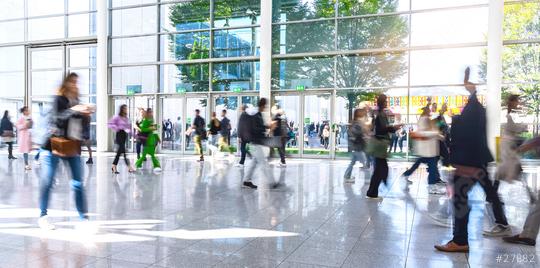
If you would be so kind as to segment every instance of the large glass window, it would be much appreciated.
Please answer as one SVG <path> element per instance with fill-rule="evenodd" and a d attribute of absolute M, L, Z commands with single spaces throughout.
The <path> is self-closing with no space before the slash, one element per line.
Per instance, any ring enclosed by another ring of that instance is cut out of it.
<path fill-rule="evenodd" d="M 244 62 L 217 63 L 213 64 L 213 91 L 232 91 L 237 92 L 255 90 L 259 90 L 259 62 L 242 61 Z"/>
<path fill-rule="evenodd" d="M 273 13 L 273 22 L 281 22 L 303 20 L 309 19 L 324 18 L 330 18 L 335 16 L 335 0 L 326 0 L 314 1 L 304 0 L 300 1 L 280 0 L 272 0 L 274 12 Z"/>
<path fill-rule="evenodd" d="M 393 86 L 400 86 L 407 85 L 407 72 L 408 68 L 407 61 L 407 53 L 385 53 L 387 54 L 358 56 L 343 56 L 337 58 L 336 84 L 338 88 L 347 88 L 351 89 L 358 88 L 374 87 Z"/>
<path fill-rule="evenodd" d="M 64 28 L 64 17 L 62 16 L 60 17 L 52 17 L 48 18 L 32 19 L 28 20 L 28 39 L 32 41 L 34 40 L 55 39 L 62 39 L 65 37 Z"/>
<path fill-rule="evenodd" d="M 190 31 L 200 29 L 205 29 L 210 28 L 210 0 L 196 0 L 194 1 L 188 1 L 161 6 L 161 31 L 164 32 Z"/>
<path fill-rule="evenodd" d="M 280 89 L 287 90 L 291 89 L 302 90 L 313 88 L 331 88 L 335 85 L 333 81 L 334 63 L 333 58 L 305 58 L 303 59 L 274 60 L 272 68 L 272 87 L 275 89 Z"/>
<path fill-rule="evenodd" d="M 214 27 L 232 27 L 250 25 L 254 25 L 259 23 L 260 11 L 260 0 L 245 0 L 237 2 L 228 0 L 214 0 Z"/>
<path fill-rule="evenodd" d="M 16 21 L 12 21 L 0 22 L 0 36 L 2 36 L 2 38 L 0 38 L 0 43 L 7 43 L 20 42 L 24 41 L 25 37 L 25 30 L 24 32 L 25 25 L 24 27 L 25 21 L 23 20 L 18 20 Z"/>
<path fill-rule="evenodd" d="M 147 7 L 135 8 L 116 10 L 112 10 L 112 35 L 115 36 L 127 35 L 144 34 L 153 33 L 157 32 L 157 19 L 156 6 L 151 6 Z"/>
<path fill-rule="evenodd" d="M 68 15 L 68 37 L 82 37 L 91 36 L 96 34 L 96 13 L 87 13 L 89 14 Z"/>
<path fill-rule="evenodd" d="M 144 37 L 122 38 L 118 38 L 112 39 L 112 64 L 130 63 L 134 63 L 155 62 L 157 59 L 157 36 L 142 36 Z"/>
<path fill-rule="evenodd" d="M 201 92 L 209 90 L 209 64 L 177 64 L 175 65 L 163 65 L 160 67 L 163 81 L 163 92 L 166 93 Z"/>
<path fill-rule="evenodd" d="M 449 7 L 462 6 L 482 4 L 487 4 L 489 0 L 412 0 L 412 10 L 425 9 L 442 8 Z"/>
<path fill-rule="evenodd" d="M 409 10 L 409 4 L 410 0 L 398 0 L 376 1 L 368 1 L 346 0 L 338 0 L 338 16 L 352 16 L 372 14 L 386 13 L 406 11 Z"/>
<path fill-rule="evenodd" d="M 191 32 L 174 34 L 164 35 L 160 36 L 161 52 L 161 59 L 166 61 L 185 60 L 205 59 L 209 58 L 210 42 L 210 32 L 206 31 L 200 32 Z"/>
<path fill-rule="evenodd" d="M 532 39 L 540 37 L 540 2 L 524 2 L 522 3 L 505 5 L 504 10 L 504 23 L 503 25 L 504 39 L 509 40 Z"/>
<path fill-rule="evenodd" d="M 389 16 L 375 17 L 359 18 L 343 19 L 338 21 L 338 50 L 353 50 L 371 48 L 395 48 L 406 47 L 408 40 L 408 16 L 404 15 L 398 16 Z"/>
<path fill-rule="evenodd" d="M 237 29 L 214 31 L 214 40 L 213 57 L 221 58 L 222 57 L 237 57 L 258 55 L 260 46 L 259 39 L 259 28 L 246 28 L 242 29 Z"/>
<path fill-rule="evenodd" d="M 140 93 L 153 93 L 157 92 L 157 70 L 156 66 L 135 66 L 131 67 L 120 67 L 112 68 L 112 94 L 120 94 L 125 95 L 129 92 Z"/>
<path fill-rule="evenodd" d="M 57 14 L 65 14 L 64 5 L 64 0 L 27 0 L 28 6 L 28 16 L 30 17 L 46 15 Z M 21 1 L 23 0 L 18 0 Z"/>
<path fill-rule="evenodd" d="M 290 24 L 278 25 L 273 26 L 273 53 L 278 54 L 330 51 L 335 50 L 334 32 L 335 30 L 335 24 L 333 20 L 329 21 L 310 22 Z"/>
<path fill-rule="evenodd" d="M 20 0 L 3 0 L 1 1 L 0 2 L 0 20 L 12 19 L 17 18 L 23 18 L 24 16 L 24 1 Z"/>

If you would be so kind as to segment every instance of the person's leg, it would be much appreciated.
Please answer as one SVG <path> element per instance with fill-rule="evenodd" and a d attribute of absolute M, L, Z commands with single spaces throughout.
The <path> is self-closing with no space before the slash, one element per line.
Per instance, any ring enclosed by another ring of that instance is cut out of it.
<path fill-rule="evenodd" d="M 81 164 L 81 160 L 80 156 L 75 156 L 77 157 L 72 157 L 66 158 L 71 170 L 72 174 L 71 186 L 74 192 L 75 196 L 75 202 L 77 210 L 81 219 L 88 218 L 87 213 L 87 207 L 85 194 L 84 190 L 82 170 Z"/>
<path fill-rule="evenodd" d="M 422 157 L 419 157 L 410 168 L 403 173 L 403 175 L 408 177 L 409 176 L 413 174 L 419 166 L 424 160 Z"/>
<path fill-rule="evenodd" d="M 40 197 L 40 208 L 41 212 L 40 216 L 47 216 L 47 211 L 50 193 L 54 180 L 54 178 L 59 159 L 59 158 L 55 156 L 49 151 L 43 150 L 42 161 L 43 167 L 41 170 L 41 174 Z"/>
<path fill-rule="evenodd" d="M 247 143 L 248 142 L 241 141 L 240 146 L 240 150 L 241 154 L 239 164 L 244 165 L 247 152 L 247 147 L 246 149 Z"/>
<path fill-rule="evenodd" d="M 138 158 L 135 164 L 137 168 L 141 168 L 143 163 L 146 158 L 147 153 L 145 147 L 142 151 L 142 153 L 141 157 Z"/>
<path fill-rule="evenodd" d="M 425 160 L 427 164 L 428 168 L 427 167 L 428 173 L 428 184 L 431 185 L 436 184 L 440 178 L 437 163 L 438 165 L 438 157 L 433 157 L 429 158 L 426 158 Z"/>
<path fill-rule="evenodd" d="M 454 221 L 453 242 L 459 245 L 468 245 L 468 223 L 470 208 L 468 202 L 468 194 L 470 190 L 475 184 L 475 180 L 471 178 L 468 178 L 456 176 L 454 178 L 454 194 L 453 198 L 454 208 Z"/>
<path fill-rule="evenodd" d="M 281 146 L 278 149 L 278 151 L 280 156 L 280 160 L 282 164 L 285 164 L 286 163 L 285 156 L 285 145 L 286 141 L 282 140 Z"/>
<path fill-rule="evenodd" d="M 28 153 L 23 153 L 23 157 L 25 165 L 28 166 L 29 165 L 28 160 Z"/>
<path fill-rule="evenodd" d="M 137 139 L 136 145 L 136 149 L 137 159 L 139 159 L 141 155 L 141 149 L 142 143 L 138 140 Z"/>
<path fill-rule="evenodd" d="M 156 156 L 155 155 L 155 147 L 151 147 L 153 148 L 149 148 L 148 154 L 150 155 L 153 165 L 154 168 L 161 168 L 160 163 Z"/>
<path fill-rule="evenodd" d="M 202 142 L 201 136 L 197 135 L 194 137 L 195 153 L 199 155 L 201 159 L 203 159 L 203 155 Z"/>
<path fill-rule="evenodd" d="M 8 148 L 8 157 L 12 159 L 14 159 L 13 152 L 13 142 L 7 142 Z"/>
<path fill-rule="evenodd" d="M 118 146 L 115 157 L 112 164 L 113 166 L 117 166 L 121 155 L 122 154 L 121 147 L 123 146 L 119 145 Z"/>
<path fill-rule="evenodd" d="M 374 165 L 374 169 L 370 182 L 369 188 L 367 192 L 367 196 L 370 197 L 378 197 L 378 189 L 381 182 L 385 173 L 385 169 L 386 159 L 376 158 L 375 157 Z M 387 164 L 386 167 L 387 169 Z"/>
<path fill-rule="evenodd" d="M 89 156 L 89 159 L 92 159 L 93 157 L 91 145 L 91 141 L 90 140 L 86 140 L 85 142 L 86 144 Z"/>
<path fill-rule="evenodd" d="M 486 194 L 486 200 L 491 203 L 492 206 L 496 224 L 508 225 L 507 219 L 504 212 L 504 208 L 499 196 L 492 183 L 486 170 L 484 168 L 484 175 L 479 180 L 479 182 Z"/>
<path fill-rule="evenodd" d="M 351 154 L 351 159 L 349 164 L 345 172 L 344 177 L 345 180 L 350 179 L 352 175 L 352 172 L 354 165 L 358 160 L 357 156 L 357 152 L 353 151 Z"/>
<path fill-rule="evenodd" d="M 35 161 L 38 161 L 40 157 L 41 152 L 41 148 L 39 148 L 37 153 L 34 158 Z"/>
<path fill-rule="evenodd" d="M 399 138 L 398 143 L 400 151 L 401 152 L 403 152 L 403 143 L 404 139 L 403 138 Z"/>
<path fill-rule="evenodd" d="M 253 144 L 251 145 L 252 153 L 251 151 L 252 156 L 252 160 L 249 166 L 246 174 L 244 177 L 244 182 L 251 182 L 254 172 L 255 168 L 260 161 L 263 160 L 260 158 L 265 158 L 264 154 L 262 151 L 262 146 Z"/>
<path fill-rule="evenodd" d="M 540 199 L 537 199 L 533 206 L 531 207 L 527 217 L 522 231 L 520 235 L 519 236 L 523 238 L 529 238 L 535 240 L 536 240 L 537 237 L 539 232 L 540 226 Z"/>

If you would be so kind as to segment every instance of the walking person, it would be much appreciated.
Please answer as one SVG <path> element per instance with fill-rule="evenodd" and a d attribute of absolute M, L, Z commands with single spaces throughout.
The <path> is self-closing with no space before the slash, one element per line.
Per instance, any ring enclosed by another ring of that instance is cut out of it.
<path fill-rule="evenodd" d="M 143 149 L 141 157 L 136 161 L 136 168 L 141 169 L 143 163 L 146 159 L 146 156 L 149 155 L 153 164 L 154 172 L 161 172 L 161 166 L 159 161 L 155 155 L 155 151 L 157 146 L 160 141 L 159 136 L 155 131 L 157 131 L 158 127 L 154 120 L 153 114 L 153 110 L 149 107 L 145 112 L 145 117 L 140 124 L 141 136 L 146 138 L 143 145 Z"/>
<path fill-rule="evenodd" d="M 209 125 L 208 136 L 208 147 L 210 150 L 212 157 L 216 157 L 219 152 L 218 146 L 218 137 L 221 129 L 220 120 L 218 120 L 215 112 L 212 112 L 210 121 Z"/>
<path fill-rule="evenodd" d="M 395 132 L 402 125 L 389 125 L 388 118 L 385 110 L 387 106 L 387 97 L 383 94 L 378 95 L 376 100 L 378 109 L 376 112 L 373 123 L 374 131 L 374 135 L 369 144 L 368 145 L 370 154 L 374 157 L 374 170 L 370 181 L 370 185 L 366 195 L 367 198 L 375 199 L 379 199 L 378 190 L 381 182 L 387 184 L 388 170 L 388 165 L 387 161 L 388 153 L 388 145 L 390 141 L 390 133 Z"/>
<path fill-rule="evenodd" d="M 22 115 L 17 122 L 16 126 L 18 131 L 17 136 L 19 148 L 19 152 L 23 154 L 24 161 L 25 165 L 25 170 L 31 170 L 31 167 L 29 163 L 29 154 L 32 149 L 32 145 L 31 130 L 33 126 L 33 122 L 28 108 L 29 107 L 25 106 L 20 109 Z"/>
<path fill-rule="evenodd" d="M 289 127 L 283 111 L 284 110 L 278 109 L 275 113 L 273 120 L 275 123 L 276 127 L 273 131 L 273 137 L 277 140 L 276 145 L 279 147 L 276 147 L 278 151 L 280 158 L 280 162 L 279 167 L 286 167 L 286 158 L 285 160 L 286 155 L 285 146 L 288 139 Z M 271 158 L 275 148 L 271 148 L 270 156 Z"/>
<path fill-rule="evenodd" d="M 199 161 L 199 162 L 203 162 L 204 160 L 204 154 L 203 150 L 202 141 L 207 139 L 206 126 L 206 124 L 204 118 L 200 116 L 200 110 L 196 108 L 195 113 L 195 118 L 191 127 L 191 131 L 195 132 L 194 140 L 195 146 L 195 152 L 200 156 Z"/>
<path fill-rule="evenodd" d="M 400 153 L 403 153 L 403 144 L 407 139 L 407 133 L 405 129 L 405 127 L 401 127 L 398 132 L 399 134 L 398 140 L 398 144 L 400 151 Z"/>
<path fill-rule="evenodd" d="M 355 178 L 351 175 L 354 166 L 357 161 L 362 163 L 364 168 L 368 167 L 367 162 L 368 162 L 366 157 L 364 151 L 366 144 L 366 131 L 365 133 L 366 128 L 365 123 L 363 119 L 367 116 L 367 112 L 365 108 L 361 109 L 359 108 L 354 111 L 353 122 L 350 127 L 348 133 L 348 143 L 352 151 L 351 156 L 351 160 L 345 172 L 344 177 L 344 183 L 355 183 Z"/>
<path fill-rule="evenodd" d="M 114 116 L 108 123 L 108 127 L 115 131 L 115 141 L 117 148 L 116 155 L 112 164 L 112 174 L 119 174 L 117 167 L 120 157 L 123 155 L 125 163 L 128 167 L 130 173 L 135 171 L 131 166 L 126 154 L 126 144 L 128 136 L 132 129 L 130 121 L 127 115 L 127 105 L 120 105 L 118 115 Z"/>
<path fill-rule="evenodd" d="M 40 202 L 40 207 L 41 213 L 38 221 L 39 227 L 46 230 L 50 230 L 56 228 L 49 221 L 47 214 L 48 205 L 56 171 L 59 161 L 62 160 L 68 164 L 72 174 L 71 186 L 75 194 L 75 204 L 81 220 L 88 221 L 86 198 L 84 190 L 80 151 L 80 143 L 82 139 L 82 122 L 81 121 L 83 116 L 88 116 L 94 112 L 94 107 L 90 105 L 78 104 L 78 90 L 77 85 L 78 79 L 78 75 L 74 73 L 70 73 L 63 81 L 54 100 L 49 129 L 49 136 L 42 148 L 42 161 L 43 167 L 41 171 Z M 81 138 L 77 140 L 77 136 Z"/>
<path fill-rule="evenodd" d="M 266 175 L 270 181 L 274 182 L 273 172 L 268 163 L 269 147 L 265 146 L 266 134 L 267 129 L 272 130 L 274 123 L 269 126 L 265 125 L 264 122 L 262 113 L 267 109 L 267 98 L 260 98 L 258 105 L 259 110 L 250 121 L 252 122 L 248 127 L 251 134 L 251 151 L 253 158 L 245 175 L 243 183 L 243 187 L 254 189 L 258 189 L 256 185 L 252 183 L 252 180 L 255 168 L 258 166 L 261 168 L 262 174 Z"/>
<path fill-rule="evenodd" d="M 9 112 L 10 111 L 6 110 L 0 122 L 0 133 L 1 139 L 3 143 L 7 144 L 8 148 L 8 159 L 12 160 L 17 158 L 13 156 L 13 143 L 15 136 L 14 130 L 14 126 L 10 119 Z"/>
<path fill-rule="evenodd" d="M 241 154 L 239 163 L 235 166 L 242 168 L 244 167 L 246 156 L 248 154 L 247 149 L 247 143 L 251 142 L 250 127 L 250 120 L 251 116 L 247 112 L 247 106 L 245 105 L 241 107 L 242 112 L 239 119 L 237 128 L 238 136 L 240 140 L 240 152 Z"/>
<path fill-rule="evenodd" d="M 222 120 L 221 118 L 220 125 L 220 136 L 218 144 L 219 144 L 219 150 L 222 152 L 226 151 L 230 152 L 230 143 L 231 129 L 232 129 L 230 121 L 227 117 L 227 110 L 223 109 L 221 114 Z"/>
<path fill-rule="evenodd" d="M 389 149 L 389 153 L 392 153 L 392 149 L 394 153 L 396 152 L 398 144 L 398 141 L 399 129 L 394 132 L 390 134 L 391 137 Z"/>
<path fill-rule="evenodd" d="M 329 148 L 329 146 L 330 130 L 328 124 L 325 124 L 322 132 L 323 144 L 324 148 L 327 149 Z"/>
<path fill-rule="evenodd" d="M 464 84 L 470 95 L 468 102 L 464 108 L 461 115 L 454 118 L 452 122 L 451 141 L 449 161 L 456 168 L 453 180 L 454 226 L 453 239 L 442 245 L 434 245 L 437 250 L 445 252 L 469 252 L 468 237 L 468 224 L 470 209 L 468 202 L 468 193 L 477 182 L 485 191 L 487 200 L 492 203 L 496 224 L 491 231 L 483 233 L 490 235 L 501 235 L 509 233 L 511 231 L 504 213 L 503 205 L 491 181 L 487 172 L 487 164 L 494 160 L 488 147 L 487 136 L 487 131 L 486 110 L 478 100 L 476 93 L 476 85 L 468 81 L 470 70 L 468 67 L 465 72 Z"/>
<path fill-rule="evenodd" d="M 421 116 L 418 121 L 418 130 L 411 135 L 415 141 L 415 145 L 414 147 L 415 153 L 418 157 L 414 164 L 407 170 L 403 173 L 403 177 L 405 177 L 409 183 L 411 182 L 408 178 L 419 166 L 422 162 L 427 165 L 428 177 L 428 186 L 429 194 L 443 194 L 445 193 L 441 186 L 437 185 L 441 180 L 438 168 L 439 152 L 439 141 L 442 137 L 439 132 L 432 123 L 430 119 L 430 108 L 427 106 L 423 108 Z"/>
<path fill-rule="evenodd" d="M 136 149 L 137 159 L 139 159 L 141 155 L 143 144 L 144 144 L 146 139 L 141 132 L 140 125 L 142 121 L 145 117 L 145 110 L 141 108 L 139 108 L 139 113 L 138 117 L 135 122 L 134 129 L 135 129 L 136 143 Z"/>

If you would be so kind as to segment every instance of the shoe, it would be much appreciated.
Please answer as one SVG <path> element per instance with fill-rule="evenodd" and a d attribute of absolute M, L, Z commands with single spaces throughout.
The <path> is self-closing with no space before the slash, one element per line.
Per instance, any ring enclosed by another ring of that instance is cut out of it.
<path fill-rule="evenodd" d="M 38 220 L 38 226 L 43 230 L 54 230 L 55 228 L 55 226 L 49 222 L 49 220 L 48 216 L 41 216 Z"/>
<path fill-rule="evenodd" d="M 440 180 L 437 180 L 435 184 L 439 186 L 446 186 L 447 182 L 444 181 L 439 179 Z"/>
<path fill-rule="evenodd" d="M 493 237 L 509 236 L 512 234 L 512 230 L 510 226 L 506 225 L 506 226 L 501 224 L 497 224 L 490 229 L 492 230 L 484 230 L 483 233 L 484 236 Z"/>
<path fill-rule="evenodd" d="M 26 165 L 25 168 L 25 170 L 29 171 L 29 170 L 33 169 L 28 165 Z"/>
<path fill-rule="evenodd" d="M 382 200 L 383 198 L 379 196 L 377 196 L 373 197 L 373 196 L 366 195 L 366 198 L 372 200 Z"/>
<path fill-rule="evenodd" d="M 459 245 L 452 241 L 449 241 L 447 244 L 443 245 L 436 245 L 434 246 L 435 248 L 436 249 L 443 252 L 457 252 L 468 253 L 469 251 L 469 246 L 467 245 Z"/>
<path fill-rule="evenodd" d="M 137 170 L 135 168 L 131 167 L 130 166 L 128 172 L 131 173 L 135 173 Z"/>
<path fill-rule="evenodd" d="M 244 168 L 244 164 L 241 164 L 239 163 L 235 165 L 235 167 L 242 168 Z"/>
<path fill-rule="evenodd" d="M 111 170 L 112 170 L 112 174 L 120 174 L 120 171 L 119 173 L 115 167 L 112 167 Z"/>
<path fill-rule="evenodd" d="M 286 163 L 279 163 L 279 165 L 277 166 L 282 167 L 286 167 L 287 166 Z"/>
<path fill-rule="evenodd" d="M 453 225 L 453 218 L 451 217 L 444 217 L 438 214 L 431 214 L 427 213 L 428 217 L 435 225 L 442 227 L 452 227 Z"/>
<path fill-rule="evenodd" d="M 355 182 L 355 178 L 353 177 L 348 178 L 344 179 L 344 183 L 349 183 L 354 184 Z"/>
<path fill-rule="evenodd" d="M 530 246 L 535 246 L 536 242 L 534 239 L 521 237 L 520 238 L 519 234 L 517 235 L 507 237 L 503 237 L 502 240 L 509 243 L 518 244 Z"/>
<path fill-rule="evenodd" d="M 259 188 L 250 181 L 246 181 L 244 182 L 243 183 L 243 187 L 246 188 L 256 189 Z"/>
<path fill-rule="evenodd" d="M 445 190 L 441 188 L 436 185 L 430 185 L 428 186 L 429 190 L 428 189 L 429 194 L 436 195 L 443 195 L 447 192 Z"/>
<path fill-rule="evenodd" d="M 97 234 L 98 230 L 97 226 L 87 219 L 83 219 L 82 221 L 75 226 L 76 231 L 82 233 L 80 234 L 89 235 Z"/>
<path fill-rule="evenodd" d="M 39 160 L 34 160 L 34 165 L 39 166 L 41 165 Z"/>
<path fill-rule="evenodd" d="M 161 173 L 162 169 L 159 167 L 157 167 L 152 170 L 156 173 Z"/>
<path fill-rule="evenodd" d="M 93 160 L 94 159 L 90 158 L 86 161 L 86 164 L 90 165 L 93 164 Z"/>
<path fill-rule="evenodd" d="M 200 162 L 204 162 L 204 158 L 202 157 L 198 160 L 196 161 Z"/>
<path fill-rule="evenodd" d="M 17 158 L 13 156 L 9 156 L 8 159 L 13 160 L 17 159 Z"/>

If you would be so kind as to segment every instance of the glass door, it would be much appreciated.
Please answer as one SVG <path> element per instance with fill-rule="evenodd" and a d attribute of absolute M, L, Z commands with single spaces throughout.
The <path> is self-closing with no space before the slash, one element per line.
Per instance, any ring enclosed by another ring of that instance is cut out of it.
<path fill-rule="evenodd" d="M 162 97 L 160 100 L 161 104 L 160 111 L 161 109 L 162 131 L 161 135 L 162 139 L 162 150 L 181 153 L 183 150 L 184 135 L 186 126 L 185 125 L 185 117 L 183 109 L 185 99 L 181 97 Z"/>
<path fill-rule="evenodd" d="M 201 115 L 204 119 L 207 125 L 208 125 L 210 119 L 209 116 L 208 99 L 205 95 L 205 97 L 189 96 L 191 97 L 186 97 L 185 128 L 186 129 L 190 128 L 192 124 L 195 117 L 195 110 L 199 110 Z M 185 152 L 189 154 L 193 154 L 195 147 L 193 140 L 194 136 L 194 131 L 188 135 L 185 136 Z M 203 151 L 206 151 L 206 145 L 203 141 Z"/>
<path fill-rule="evenodd" d="M 307 157 L 312 156 L 330 156 L 330 152 L 335 146 L 335 138 L 338 133 L 336 126 L 333 125 L 330 117 L 331 113 L 330 105 L 331 101 L 331 93 L 322 93 L 315 95 L 306 95 L 302 96 L 303 100 L 303 128 L 307 136 L 304 140 L 303 156 Z"/>
<path fill-rule="evenodd" d="M 300 104 L 300 100 L 301 96 L 295 95 L 275 95 L 273 98 L 272 110 L 280 109 L 283 111 L 288 124 L 292 132 L 288 141 L 286 145 L 286 155 L 300 155 L 301 148 L 303 148 L 302 144 L 308 140 L 307 131 L 304 130 L 304 126 L 301 119 L 302 117 L 302 113 Z"/>

